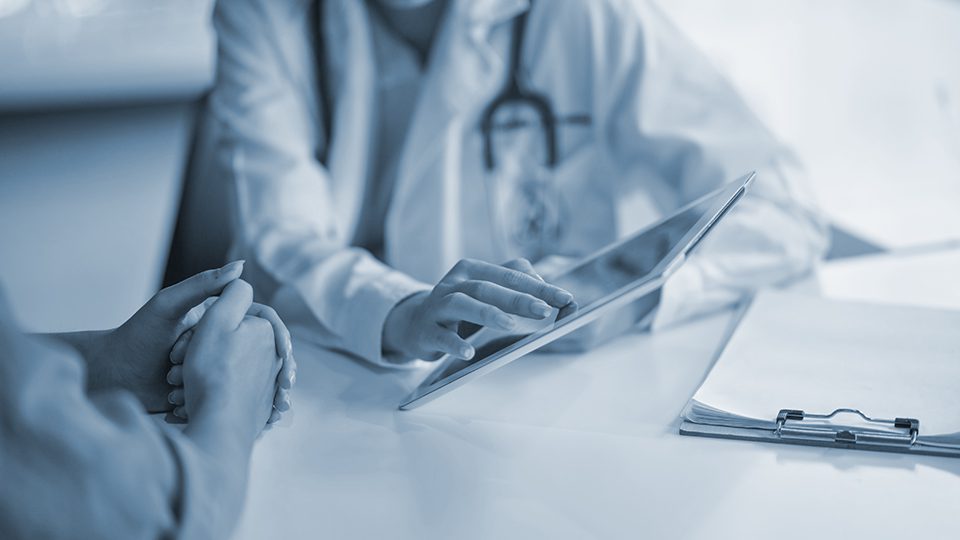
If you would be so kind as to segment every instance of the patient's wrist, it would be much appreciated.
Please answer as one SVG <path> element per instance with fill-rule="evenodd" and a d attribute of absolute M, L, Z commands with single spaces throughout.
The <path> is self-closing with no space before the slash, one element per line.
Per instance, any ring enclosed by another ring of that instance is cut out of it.
<path fill-rule="evenodd" d="M 253 421 L 226 404 L 215 404 L 208 401 L 191 413 L 188 427 L 186 431 L 187 435 L 199 439 L 209 446 L 211 451 L 222 452 L 226 451 L 233 452 L 248 453 L 251 446 L 262 428 L 255 426 Z"/>

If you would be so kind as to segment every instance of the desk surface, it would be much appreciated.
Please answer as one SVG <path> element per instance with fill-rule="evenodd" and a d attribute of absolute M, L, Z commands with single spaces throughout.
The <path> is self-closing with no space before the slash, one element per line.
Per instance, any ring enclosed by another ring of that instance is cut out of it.
<path fill-rule="evenodd" d="M 295 415 L 266 436 L 256 446 L 246 511 L 237 538 L 638 538 L 776 538 L 845 537 L 857 538 L 950 537 L 960 530 L 960 460 L 679 437 L 677 415 L 707 373 L 731 322 L 729 313 L 656 334 L 633 334 L 584 356 L 535 355 L 527 357 L 415 411 L 399 412 L 394 407 L 426 373 L 380 371 L 302 342 L 297 345 L 300 370 L 294 397 Z"/>

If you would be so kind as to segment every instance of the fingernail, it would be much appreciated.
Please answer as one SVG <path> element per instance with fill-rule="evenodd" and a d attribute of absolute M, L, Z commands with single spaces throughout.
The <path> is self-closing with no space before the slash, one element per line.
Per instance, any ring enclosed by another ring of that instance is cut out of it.
<path fill-rule="evenodd" d="M 239 274 L 241 273 L 246 260 L 238 260 L 227 264 L 221 268 L 222 275 L 231 275 L 235 273 Z"/>
<path fill-rule="evenodd" d="M 505 330 L 509 330 L 513 329 L 516 325 L 516 320 L 512 317 L 505 314 L 501 314 L 496 317 L 496 324 L 500 327 Z"/>
<path fill-rule="evenodd" d="M 460 355 L 463 359 L 468 360 L 472 359 L 475 353 L 474 348 L 467 346 L 461 348 Z"/>
<path fill-rule="evenodd" d="M 564 306 L 570 304 L 574 299 L 573 295 L 567 291 L 561 291 L 556 294 L 556 299 L 559 305 Z"/>
<path fill-rule="evenodd" d="M 532 305 L 532 310 L 534 313 L 542 318 L 547 316 L 551 313 L 552 309 L 549 305 L 541 301 L 538 301 Z"/>
<path fill-rule="evenodd" d="M 295 384 L 297 379 L 296 372 L 293 372 L 290 376 L 290 380 L 291 386 Z"/>
<path fill-rule="evenodd" d="M 174 393 L 172 392 L 171 391 L 168 395 L 168 403 L 173 404 L 175 404 Z"/>

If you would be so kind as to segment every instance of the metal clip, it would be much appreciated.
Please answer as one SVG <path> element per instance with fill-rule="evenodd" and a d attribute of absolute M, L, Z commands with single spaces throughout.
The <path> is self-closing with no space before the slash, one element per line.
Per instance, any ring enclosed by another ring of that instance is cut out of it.
<path fill-rule="evenodd" d="M 919 430 L 919 420 L 911 418 L 882 419 L 869 417 L 859 410 L 850 408 L 839 408 L 828 414 L 814 414 L 794 409 L 783 409 L 777 414 L 775 436 L 786 439 L 829 442 L 850 445 L 860 444 L 902 446 L 913 446 L 917 441 Z M 795 425 L 809 420 L 830 420 L 835 416 L 843 413 L 855 414 L 868 423 L 889 426 L 902 432 L 891 431 L 890 427 L 884 428 L 858 428 L 834 426 L 821 423 L 817 424 Z"/>

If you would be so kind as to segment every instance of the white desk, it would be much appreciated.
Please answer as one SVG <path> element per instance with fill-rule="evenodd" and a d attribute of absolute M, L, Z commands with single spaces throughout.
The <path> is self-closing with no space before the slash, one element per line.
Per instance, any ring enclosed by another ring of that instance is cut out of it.
<path fill-rule="evenodd" d="M 728 313 L 655 335 L 632 335 L 582 357 L 530 356 L 415 411 L 399 412 L 394 407 L 424 373 L 376 371 L 340 355 L 297 343 L 299 370 L 292 423 L 268 433 L 256 446 L 246 511 L 237 538 L 854 538 L 954 537 L 960 529 L 960 460 L 783 446 L 678 436 L 677 415 L 708 370 L 730 320 Z"/>
<path fill-rule="evenodd" d="M 836 261 L 823 266 L 819 276 L 823 295 L 838 299 L 900 304 L 908 304 L 947 309 L 960 309 L 960 282 L 956 278 L 960 273 L 960 240 L 936 250 L 904 250 L 888 254 L 879 254 Z"/>

